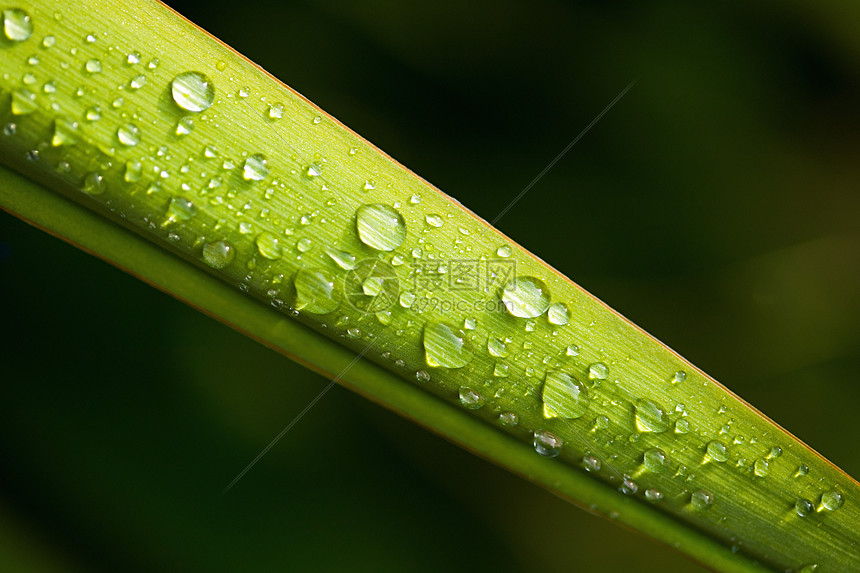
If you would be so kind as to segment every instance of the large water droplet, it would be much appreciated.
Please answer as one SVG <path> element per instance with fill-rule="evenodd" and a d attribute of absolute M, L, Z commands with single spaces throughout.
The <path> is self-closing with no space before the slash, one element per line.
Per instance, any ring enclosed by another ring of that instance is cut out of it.
<path fill-rule="evenodd" d="M 459 391 L 459 398 L 461 405 L 468 409 L 473 410 L 481 408 L 485 404 L 485 399 L 479 392 L 467 387 L 461 387 Z"/>
<path fill-rule="evenodd" d="M 276 235 L 270 232 L 262 232 L 256 237 L 255 242 L 260 253 L 264 257 L 271 260 L 278 260 L 282 255 L 282 250 L 281 239 Z"/>
<path fill-rule="evenodd" d="M 243 170 L 243 179 L 250 181 L 259 181 L 264 179 L 268 176 L 270 172 L 267 166 L 267 159 L 261 154 L 254 154 L 245 159 Z"/>
<path fill-rule="evenodd" d="M 546 430 L 539 430 L 534 433 L 533 445 L 538 454 L 551 458 L 558 456 L 563 446 L 563 441 L 556 435 Z"/>
<path fill-rule="evenodd" d="M 728 460 L 728 451 L 726 445 L 718 440 L 715 440 L 708 443 L 706 449 L 707 454 L 710 459 L 716 462 L 723 463 Z"/>
<path fill-rule="evenodd" d="M 9 9 L 3 10 L 3 31 L 6 38 L 14 42 L 21 42 L 27 40 L 32 35 L 33 29 L 33 25 L 30 17 L 28 13 L 20 9 Z"/>
<path fill-rule="evenodd" d="M 635 404 L 635 423 L 640 432 L 646 432 L 661 433 L 666 431 L 669 427 L 671 422 L 664 409 L 654 402 L 646 399 L 639 399 Z"/>
<path fill-rule="evenodd" d="M 552 303 L 547 312 L 547 318 L 550 323 L 555 325 L 562 326 L 568 324 L 570 317 L 568 309 L 563 303 Z"/>
<path fill-rule="evenodd" d="M 568 374 L 560 371 L 547 371 L 542 393 L 544 416 L 548 418 L 558 417 L 569 418 L 579 418 L 585 413 L 590 402 L 585 386 Z"/>
<path fill-rule="evenodd" d="M 335 279 L 327 270 L 302 270 L 298 271 L 294 282 L 296 291 L 296 309 L 315 314 L 326 314 L 335 311 L 340 304 L 335 287 Z"/>
<path fill-rule="evenodd" d="M 193 112 L 201 112 L 209 108 L 214 103 L 214 88 L 208 78 L 203 73 L 192 71 L 178 74 L 172 81 L 171 86 L 172 96 L 176 104 L 183 109 Z"/>
<path fill-rule="evenodd" d="M 697 490 L 691 494 L 691 504 L 694 509 L 700 511 L 708 510 L 712 507 L 714 500 L 713 494 L 706 490 Z"/>
<path fill-rule="evenodd" d="M 117 137 L 120 143 L 126 146 L 132 147 L 137 145 L 140 141 L 140 130 L 136 125 L 128 123 L 118 128 L 117 133 Z"/>
<path fill-rule="evenodd" d="M 235 256 L 235 250 L 232 245 L 225 241 L 219 241 L 205 244 L 203 248 L 203 258 L 206 264 L 215 269 L 222 269 L 228 266 L 233 260 Z"/>
<path fill-rule="evenodd" d="M 368 204 L 360 206 L 356 213 L 356 225 L 359 238 L 366 245 L 379 251 L 392 251 L 401 245 L 406 237 L 406 224 L 400 213 L 391 206 L 384 204 Z"/>
<path fill-rule="evenodd" d="M 429 366 L 441 368 L 461 368 L 470 362 L 472 358 L 471 348 L 464 332 L 440 322 L 429 322 L 424 326 L 423 343 L 425 351 L 425 360 Z"/>
<path fill-rule="evenodd" d="M 550 297 L 546 283 L 534 277 L 515 277 L 505 285 L 502 292 L 502 301 L 510 314 L 516 317 L 525 318 L 534 318 L 542 315 L 550 307 Z"/>

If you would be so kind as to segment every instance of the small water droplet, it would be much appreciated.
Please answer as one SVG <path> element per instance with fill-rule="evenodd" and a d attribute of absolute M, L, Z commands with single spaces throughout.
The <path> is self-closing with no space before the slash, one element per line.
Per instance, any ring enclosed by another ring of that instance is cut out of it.
<path fill-rule="evenodd" d="M 766 477 L 769 473 L 769 464 L 767 460 L 763 458 L 759 458 L 754 462 L 753 469 L 755 475 L 759 477 Z"/>
<path fill-rule="evenodd" d="M 467 317 L 464 321 L 464 327 L 462 327 L 466 330 L 474 330 L 477 326 L 477 320 L 473 317 Z"/>
<path fill-rule="evenodd" d="M 781 447 L 779 446 L 774 446 L 770 451 L 766 457 L 769 461 L 770 460 L 777 458 L 782 455 L 783 451 Z"/>
<path fill-rule="evenodd" d="M 235 249 L 231 244 L 223 240 L 205 244 L 202 252 L 205 263 L 215 269 L 222 269 L 226 267 L 232 262 L 235 257 Z"/>
<path fill-rule="evenodd" d="M 649 488 L 645 490 L 644 495 L 646 499 L 651 502 L 658 502 L 663 499 L 664 495 L 661 491 L 655 488 Z"/>
<path fill-rule="evenodd" d="M 90 172 L 83 179 L 81 187 L 82 191 L 90 195 L 101 195 L 106 189 L 106 185 L 103 175 L 97 172 Z"/>
<path fill-rule="evenodd" d="M 126 61 L 128 65 L 135 65 L 141 62 L 141 55 L 137 52 L 132 52 L 127 55 Z"/>
<path fill-rule="evenodd" d="M 267 166 L 267 159 L 261 154 L 254 154 L 245 159 L 243 170 L 243 179 L 250 181 L 259 181 L 264 179 L 268 176 L 270 172 Z"/>
<path fill-rule="evenodd" d="M 461 387 L 459 391 L 459 398 L 461 405 L 468 409 L 473 410 L 481 408 L 485 403 L 485 399 L 479 392 L 467 387 Z"/>
<path fill-rule="evenodd" d="M 126 182 L 133 183 L 140 181 L 142 177 L 143 167 L 141 162 L 137 160 L 130 160 L 126 162 L 125 168 L 124 179 Z"/>
<path fill-rule="evenodd" d="M 674 373 L 674 374 L 671 380 L 671 384 L 679 384 L 684 382 L 687 378 L 686 372 L 682 371 L 678 371 Z"/>
<path fill-rule="evenodd" d="M 835 511 L 841 508 L 844 503 L 844 495 L 840 492 L 836 490 L 832 490 L 826 492 L 821 495 L 820 504 L 824 509 L 831 511 Z"/>
<path fill-rule="evenodd" d="M 436 214 L 429 214 L 424 217 L 426 222 L 430 226 L 438 228 L 443 226 L 443 222 L 442 217 Z"/>
<path fill-rule="evenodd" d="M 409 291 L 405 291 L 400 294 L 399 299 L 399 303 L 401 307 L 406 308 L 411 308 L 414 303 L 416 299 L 415 295 Z"/>
<path fill-rule="evenodd" d="M 814 509 L 814 506 L 812 502 L 808 500 L 803 498 L 799 498 L 795 504 L 795 510 L 798 516 L 802 517 L 806 517 L 812 513 Z"/>
<path fill-rule="evenodd" d="M 543 405 L 543 413 L 546 418 L 560 417 L 572 419 L 581 417 L 587 410 L 590 400 L 585 386 L 580 382 L 567 373 L 559 371 L 547 371 L 544 382 L 542 395 Z"/>
<path fill-rule="evenodd" d="M 511 247 L 507 245 L 501 245 L 496 251 L 497 256 L 504 258 L 510 257 L 512 253 Z"/>
<path fill-rule="evenodd" d="M 665 452 L 657 448 L 651 448 L 653 449 L 646 450 L 643 455 L 643 463 L 646 469 L 654 473 L 662 473 L 668 468 L 669 460 Z"/>
<path fill-rule="evenodd" d="M 56 44 L 56 39 L 53 35 L 49 35 L 44 38 L 42 42 L 42 46 L 47 49 L 51 48 L 52 47 Z"/>
<path fill-rule="evenodd" d="M 140 141 L 140 130 L 136 125 L 128 123 L 118 128 L 117 133 L 117 138 L 121 144 L 131 147 L 136 146 Z"/>
<path fill-rule="evenodd" d="M 140 89 L 145 86 L 147 82 L 147 78 L 142 74 L 138 74 L 130 81 L 129 85 L 132 89 L 136 90 Z"/>
<path fill-rule="evenodd" d="M 322 173 L 322 167 L 316 163 L 311 163 L 307 168 L 305 173 L 308 177 L 313 178 L 320 176 Z"/>
<path fill-rule="evenodd" d="M 164 225 L 167 225 L 177 221 L 189 221 L 197 212 L 197 207 L 190 201 L 182 197 L 175 196 L 171 200 L 168 206 L 167 215 Z"/>
<path fill-rule="evenodd" d="M 565 349 L 565 355 L 569 357 L 574 357 L 579 355 L 580 350 L 578 346 L 576 345 L 568 345 Z"/>
<path fill-rule="evenodd" d="M 309 238 L 301 238 L 296 242 L 296 247 L 299 252 L 305 253 L 309 251 L 312 247 L 313 243 Z M 380 277 L 375 277 L 378 278 Z"/>
<path fill-rule="evenodd" d="M 629 476 L 625 475 L 622 479 L 622 484 L 619 488 L 619 491 L 626 495 L 632 495 L 638 492 L 639 487 L 637 483 Z"/>
<path fill-rule="evenodd" d="M 599 471 L 602 465 L 599 459 L 593 455 L 588 454 L 583 457 L 582 462 L 584 467 L 587 471 L 592 472 Z"/>
<path fill-rule="evenodd" d="M 727 461 L 728 457 L 728 451 L 726 445 L 720 441 L 715 440 L 708 443 L 706 449 L 708 457 L 715 462 L 723 463 Z"/>
<path fill-rule="evenodd" d="M 32 113 L 37 110 L 36 95 L 29 90 L 21 88 L 13 91 L 11 101 L 11 110 L 14 115 L 27 115 Z"/>
<path fill-rule="evenodd" d="M 714 496 L 708 490 L 697 490 L 691 494 L 691 504 L 693 508 L 698 511 L 702 511 L 710 509 L 714 502 Z"/>
<path fill-rule="evenodd" d="M 506 348 L 506 344 L 503 340 L 493 337 L 489 337 L 487 343 L 487 347 L 488 351 L 491 355 L 495 357 L 504 358 L 508 356 L 508 353 Z"/>
<path fill-rule="evenodd" d="M 188 135 L 192 132 L 194 123 L 194 119 L 190 116 L 186 116 L 179 119 L 176 124 L 174 132 L 177 136 L 184 136 Z"/>
<path fill-rule="evenodd" d="M 43 92 L 47 94 L 52 94 L 56 93 L 57 90 L 55 82 L 51 81 L 47 81 L 43 86 Z"/>
<path fill-rule="evenodd" d="M 685 434 L 689 433 L 691 429 L 688 420 L 681 418 L 676 421 L 675 426 L 675 433 L 680 434 Z"/>
<path fill-rule="evenodd" d="M 554 303 L 549 306 L 547 313 L 547 318 L 550 323 L 555 325 L 562 326 L 568 324 L 570 317 L 568 309 L 563 303 Z"/>
<path fill-rule="evenodd" d="M 431 378 L 431 375 L 425 370 L 418 370 L 416 373 L 416 379 L 421 382 L 429 382 Z"/>
<path fill-rule="evenodd" d="M 461 368 L 470 362 L 472 357 L 471 348 L 464 332 L 440 322 L 429 322 L 424 326 L 423 342 L 426 363 L 431 367 L 442 368 Z"/>
<path fill-rule="evenodd" d="M 809 470 L 809 467 L 805 465 L 800 465 L 794 474 L 794 478 L 799 478 L 804 476 L 808 474 Z"/>
<path fill-rule="evenodd" d="M 285 109 L 283 103 L 274 103 L 269 106 L 268 117 L 272 119 L 280 119 L 284 117 Z"/>
<path fill-rule="evenodd" d="M 54 147 L 74 145 L 77 141 L 78 131 L 78 126 L 77 122 L 71 121 L 65 118 L 57 118 L 54 122 L 54 131 L 51 143 Z"/>
<path fill-rule="evenodd" d="M 6 136 L 10 136 L 14 135 L 17 131 L 17 125 L 14 123 L 8 123 L 4 126 L 3 133 Z"/>
<path fill-rule="evenodd" d="M 399 212 L 391 206 L 383 204 L 368 204 L 360 206 L 356 213 L 356 226 L 359 238 L 365 245 L 380 251 L 392 251 L 401 245 L 406 237 L 406 224 Z"/>
<path fill-rule="evenodd" d="M 517 414 L 513 412 L 507 411 L 499 415 L 499 422 L 501 426 L 506 427 L 514 427 L 518 425 L 518 418 Z"/>
<path fill-rule="evenodd" d="M 634 405 L 635 413 L 635 422 L 636 426 L 640 432 L 646 432 L 661 433 L 666 431 L 670 426 L 671 421 L 663 408 L 651 400 L 645 399 L 638 399 Z"/>
<path fill-rule="evenodd" d="M 525 276 L 514 278 L 505 285 L 502 292 L 502 300 L 508 312 L 515 317 L 526 318 L 536 318 L 546 312 L 550 305 L 550 298 L 547 286 L 543 281 L 534 277 Z"/>
<path fill-rule="evenodd" d="M 608 368 L 605 364 L 601 362 L 597 362 L 590 365 L 588 371 L 588 375 L 589 379 L 594 380 L 605 380 L 608 375 Z"/>
<path fill-rule="evenodd" d="M 534 433 L 533 445 L 538 454 L 545 457 L 552 458 L 558 456 L 563 446 L 563 441 L 556 435 L 546 430 L 539 430 Z"/>
<path fill-rule="evenodd" d="M 102 72 L 102 66 L 101 62 L 97 59 L 93 58 L 88 60 L 85 64 L 85 70 L 91 74 L 96 74 Z"/>
<path fill-rule="evenodd" d="M 203 73 L 192 71 L 188 71 L 178 75 L 172 80 L 171 87 L 172 96 L 174 101 L 180 108 L 193 112 L 201 112 L 211 107 L 214 101 L 214 88 L 208 78 Z"/>
<path fill-rule="evenodd" d="M 276 260 L 282 257 L 282 250 L 281 239 L 276 235 L 270 232 L 262 232 L 256 237 L 255 242 L 259 252 L 262 256 L 270 260 Z"/>
<path fill-rule="evenodd" d="M 33 30 L 33 25 L 29 14 L 21 9 L 14 8 L 3 10 L 3 32 L 7 39 L 16 42 L 23 42 L 31 37 Z"/>
<path fill-rule="evenodd" d="M 493 376 L 497 378 L 507 378 L 509 375 L 509 365 L 500 362 L 496 362 L 494 366 Z"/>
<path fill-rule="evenodd" d="M 324 250 L 329 257 L 342 269 L 347 270 L 351 270 L 355 268 L 356 264 L 356 257 L 349 253 L 335 249 L 327 245 Z"/>
<path fill-rule="evenodd" d="M 97 39 L 95 35 L 93 34 L 88 34 L 85 38 L 85 42 L 90 44 L 95 43 Z"/>
<path fill-rule="evenodd" d="M 307 270 L 303 269 L 298 271 L 294 282 L 297 296 L 295 308 L 313 314 L 325 314 L 335 311 L 340 304 L 335 287 L 335 278 L 326 270 Z"/>

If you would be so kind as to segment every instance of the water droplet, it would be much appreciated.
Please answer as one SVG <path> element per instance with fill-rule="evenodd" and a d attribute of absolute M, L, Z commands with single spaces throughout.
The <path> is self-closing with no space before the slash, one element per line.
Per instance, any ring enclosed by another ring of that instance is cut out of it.
<path fill-rule="evenodd" d="M 421 382 L 429 382 L 431 378 L 431 375 L 425 370 L 418 370 L 416 373 L 416 379 Z"/>
<path fill-rule="evenodd" d="M 638 492 L 639 487 L 637 483 L 629 476 L 625 475 L 622 480 L 622 484 L 619 488 L 619 491 L 626 495 L 632 495 Z"/>
<path fill-rule="evenodd" d="M 795 478 L 803 477 L 803 476 L 807 475 L 809 471 L 809 467 L 805 465 L 799 465 L 794 475 Z"/>
<path fill-rule="evenodd" d="M 803 566 L 799 569 L 797 573 L 813 573 L 818 570 L 819 566 L 817 563 L 810 563 L 812 564 L 807 564 Z"/>
<path fill-rule="evenodd" d="M 569 357 L 574 357 L 579 355 L 580 350 L 578 346 L 576 345 L 568 345 L 565 350 L 565 355 Z"/>
<path fill-rule="evenodd" d="M 126 61 L 128 65 L 135 65 L 139 63 L 140 63 L 141 59 L 140 53 L 136 52 L 132 52 L 127 55 Z"/>
<path fill-rule="evenodd" d="M 581 417 L 587 410 L 590 400 L 584 385 L 568 374 L 560 371 L 547 371 L 544 382 L 542 395 L 544 416 L 547 418 L 560 417 L 573 419 Z"/>
<path fill-rule="evenodd" d="M 101 108 L 97 105 L 88 109 L 85 113 L 85 117 L 87 121 L 93 122 L 97 121 L 101 119 Z"/>
<path fill-rule="evenodd" d="M 783 451 L 781 447 L 779 446 L 774 446 L 770 451 L 767 456 L 766 456 L 768 460 L 771 460 L 777 458 L 782 455 Z"/>
<path fill-rule="evenodd" d="M 53 47 L 56 43 L 56 39 L 53 35 L 49 35 L 44 38 L 42 42 L 42 46 L 47 49 Z"/>
<path fill-rule="evenodd" d="M 176 124 L 174 132 L 177 136 L 183 136 L 188 135 L 192 132 L 194 123 L 194 119 L 190 116 L 186 116 L 179 119 Z"/>
<path fill-rule="evenodd" d="M 96 36 L 93 34 L 89 34 L 85 37 L 85 41 L 88 43 L 95 43 L 96 41 Z"/>
<path fill-rule="evenodd" d="M 178 221 L 188 221 L 197 213 L 197 207 L 192 202 L 185 198 L 176 196 L 172 198 L 168 206 L 167 217 L 164 224 L 165 225 Z"/>
<path fill-rule="evenodd" d="M 414 303 L 416 299 L 415 295 L 409 291 L 405 291 L 401 293 L 399 299 L 399 303 L 401 307 L 406 308 L 411 308 Z"/>
<path fill-rule="evenodd" d="M 14 115 L 25 115 L 33 113 L 37 109 L 36 96 L 31 90 L 23 89 L 17 89 L 12 92 L 11 105 L 11 110 Z"/>
<path fill-rule="evenodd" d="M 697 490 L 691 494 L 691 504 L 694 509 L 700 511 L 708 510 L 712 507 L 714 500 L 713 494 L 706 490 Z"/>
<path fill-rule="evenodd" d="M 755 475 L 759 477 L 766 477 L 769 473 L 769 465 L 767 460 L 763 458 L 759 458 L 754 462 L 753 469 Z"/>
<path fill-rule="evenodd" d="M 245 159 L 243 170 L 243 179 L 250 181 L 259 181 L 264 179 L 268 176 L 270 172 L 267 166 L 267 159 L 261 154 L 254 154 Z"/>
<path fill-rule="evenodd" d="M 590 365 L 588 371 L 589 379 L 594 380 L 605 380 L 608 375 L 608 368 L 605 364 L 601 362 L 597 362 Z"/>
<path fill-rule="evenodd" d="M 314 314 L 326 314 L 335 311 L 341 302 L 336 298 L 335 279 L 327 270 L 305 270 L 298 270 L 295 280 L 295 287 L 297 296 L 295 308 Z"/>
<path fill-rule="evenodd" d="M 465 319 L 464 320 L 464 329 L 467 330 L 474 330 L 477 326 L 477 320 L 473 317 L 469 317 Z"/>
<path fill-rule="evenodd" d="M 497 256 L 504 258 L 510 257 L 512 253 L 511 247 L 507 245 L 501 245 L 496 251 Z"/>
<path fill-rule="evenodd" d="M 88 60 L 85 64 L 85 70 L 91 74 L 96 74 L 102 72 L 102 66 L 101 62 L 97 59 L 93 58 Z"/>
<path fill-rule="evenodd" d="M 320 165 L 316 163 L 312 163 L 307 167 L 306 171 L 306 175 L 311 178 L 319 177 L 322 173 L 322 169 Z"/>
<path fill-rule="evenodd" d="M 583 457 L 582 462 L 584 467 L 587 471 L 592 472 L 599 471 L 602 465 L 599 459 L 593 455 L 588 454 Z"/>
<path fill-rule="evenodd" d="M 47 94 L 52 94 L 56 93 L 57 88 L 55 82 L 51 81 L 47 81 L 43 86 L 43 92 Z"/>
<path fill-rule="evenodd" d="M 401 245 L 406 237 L 406 225 L 400 213 L 391 206 L 383 204 L 368 204 L 360 206 L 356 214 L 356 225 L 359 238 L 366 245 L 379 251 L 392 251 Z"/>
<path fill-rule="evenodd" d="M 518 418 L 517 414 L 513 412 L 507 411 L 499 415 L 499 422 L 501 426 L 506 427 L 514 427 L 518 425 Z"/>
<path fill-rule="evenodd" d="M 536 318 L 546 312 L 550 305 L 550 298 L 547 287 L 543 281 L 534 277 L 515 277 L 505 285 L 502 292 L 502 301 L 510 314 L 516 317 L 525 318 Z"/>
<path fill-rule="evenodd" d="M 250 96 L 250 89 L 247 87 L 241 87 L 237 92 L 238 97 L 244 99 Z"/>
<path fill-rule="evenodd" d="M 189 71 L 177 75 L 172 81 L 171 86 L 172 96 L 175 103 L 181 108 L 193 112 L 201 112 L 209 108 L 214 103 L 214 88 L 208 78 L 203 74 L 199 72 Z"/>
<path fill-rule="evenodd" d="M 33 25 L 30 17 L 28 13 L 20 9 L 9 9 L 3 10 L 3 29 L 5 37 L 14 42 L 22 42 L 28 39 L 32 35 L 33 29 Z"/>
<path fill-rule="evenodd" d="M 424 328 L 423 341 L 426 362 L 430 367 L 445 368 L 460 368 L 469 363 L 472 357 L 471 348 L 464 332 L 440 322 L 428 322 Z"/>
<path fill-rule="evenodd" d="M 649 488 L 645 490 L 644 495 L 646 499 L 651 502 L 658 502 L 663 499 L 664 495 L 660 490 L 653 488 Z"/>
<path fill-rule="evenodd" d="M 91 172 L 85 176 L 82 182 L 81 189 L 84 192 L 90 195 L 101 195 L 106 189 L 106 185 L 103 176 L 97 172 Z"/>
<path fill-rule="evenodd" d="M 509 366 L 506 364 L 500 362 L 496 362 L 494 366 L 493 376 L 497 378 L 507 378 L 509 375 Z"/>
<path fill-rule="evenodd" d="M 563 441 L 556 435 L 546 430 L 539 430 L 534 433 L 533 445 L 537 453 L 545 457 L 552 458 L 558 456 L 563 446 Z"/>
<path fill-rule="evenodd" d="M 678 371 L 674 373 L 674 374 L 671 380 L 671 384 L 679 384 L 684 382 L 687 378 L 686 372 L 682 371 Z"/>
<path fill-rule="evenodd" d="M 219 241 L 205 244 L 203 248 L 203 258 L 206 264 L 215 269 L 222 269 L 228 266 L 233 260 L 235 256 L 235 250 L 232 245 L 225 241 Z"/>
<path fill-rule="evenodd" d="M 356 264 L 356 260 L 355 256 L 349 253 L 335 249 L 332 247 L 326 246 L 324 250 L 329 257 L 342 269 L 347 270 L 351 270 L 355 268 Z"/>
<path fill-rule="evenodd" d="M 682 419 L 677 420 L 675 424 L 675 433 L 680 434 L 685 434 L 689 433 L 691 429 L 690 424 L 686 419 L 680 418 Z"/>
<path fill-rule="evenodd" d="M 137 145 L 140 141 L 140 130 L 136 125 L 128 123 L 118 128 L 117 133 L 117 137 L 120 143 L 126 146 L 132 147 Z"/>
<path fill-rule="evenodd" d="M 272 119 L 280 119 L 284 117 L 285 109 L 283 103 L 274 103 L 269 106 L 268 117 Z"/>
<path fill-rule="evenodd" d="M 508 353 L 506 348 L 506 344 L 503 340 L 493 337 L 489 337 L 487 343 L 487 347 L 488 351 L 491 355 L 495 357 L 504 358 L 508 356 Z"/>
<path fill-rule="evenodd" d="M 663 408 L 651 400 L 643 399 L 638 399 L 634 405 L 635 413 L 635 422 L 637 427 L 640 432 L 646 432 L 661 433 L 666 431 L 670 426 L 670 420 Z"/>
<path fill-rule="evenodd" d="M 304 253 L 309 251 L 312 247 L 313 243 L 309 238 L 301 238 L 296 242 L 296 247 L 298 251 Z M 380 277 L 375 277 L 378 278 Z"/>
<path fill-rule="evenodd" d="M 17 131 L 17 125 L 14 123 L 9 123 L 4 126 L 3 133 L 6 136 L 10 136 L 14 135 Z"/>
<path fill-rule="evenodd" d="M 728 451 L 726 445 L 718 440 L 715 440 L 708 443 L 706 449 L 708 457 L 715 462 L 723 463 L 727 461 L 728 457 Z"/>
<path fill-rule="evenodd" d="M 459 398 L 461 405 L 468 409 L 473 410 L 481 408 L 485 403 L 485 399 L 481 394 L 470 388 L 466 387 L 461 387 L 459 391 Z"/>
<path fill-rule="evenodd" d="M 57 118 L 54 122 L 54 131 L 51 143 L 54 147 L 74 145 L 77 141 L 78 129 L 78 125 L 77 123 L 64 118 Z"/>
<path fill-rule="evenodd" d="M 844 497 L 842 493 L 836 490 L 832 490 L 822 494 L 821 497 L 820 503 L 823 508 L 830 511 L 835 511 L 841 508 L 844 503 Z"/>
<path fill-rule="evenodd" d="M 806 517 L 811 514 L 814 509 L 814 506 L 812 502 L 808 500 L 803 498 L 799 498 L 795 504 L 795 510 L 798 516 L 802 517 Z"/>
<path fill-rule="evenodd" d="M 142 88 L 147 82 L 147 78 L 142 74 L 138 74 L 130 81 L 129 85 L 132 89 L 137 90 Z"/>
<path fill-rule="evenodd" d="M 256 237 L 255 242 L 259 252 L 262 256 L 270 260 L 278 260 L 282 255 L 282 250 L 281 239 L 276 235 L 270 232 L 262 232 Z"/>
<path fill-rule="evenodd" d="M 443 222 L 442 217 L 436 214 L 429 214 L 424 217 L 426 222 L 430 226 L 438 228 L 443 226 Z"/>
<path fill-rule="evenodd" d="M 657 448 L 651 448 L 653 449 L 646 450 L 643 455 L 643 463 L 646 469 L 654 473 L 661 473 L 667 469 L 669 461 L 665 452 Z"/>
<path fill-rule="evenodd" d="M 550 323 L 555 325 L 562 326 L 568 324 L 570 317 L 568 309 L 563 303 L 554 303 L 549 306 L 547 313 L 547 318 Z"/>

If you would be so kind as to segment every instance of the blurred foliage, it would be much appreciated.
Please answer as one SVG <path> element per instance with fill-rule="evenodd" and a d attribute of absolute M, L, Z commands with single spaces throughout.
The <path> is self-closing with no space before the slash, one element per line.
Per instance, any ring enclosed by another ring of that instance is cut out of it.
<path fill-rule="evenodd" d="M 171 2 L 178 11 L 246 55 L 412 169 L 490 221 L 633 78 L 640 81 L 496 226 L 664 341 L 854 476 L 860 474 L 855 416 L 860 368 L 860 161 L 860 37 L 856 33 L 860 4 L 848 2 L 785 2 L 682 4 L 667 2 L 614 3 L 506 0 L 359 3 L 336 0 Z M 225 497 L 218 493 L 327 382 L 89 256 L 4 215 L 0 219 L 0 270 L 5 330 L 0 427 L 0 571 L 298 570 L 417 571 L 701 570 L 685 559 L 578 510 L 339 388 L 332 391 Z"/>

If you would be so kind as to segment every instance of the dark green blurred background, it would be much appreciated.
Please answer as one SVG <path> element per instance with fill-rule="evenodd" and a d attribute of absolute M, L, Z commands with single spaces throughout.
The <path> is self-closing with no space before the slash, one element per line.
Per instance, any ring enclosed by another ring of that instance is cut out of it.
<path fill-rule="evenodd" d="M 172 2 L 176 9 L 254 60 L 428 180 L 490 220 L 632 80 L 640 81 L 497 226 L 674 348 L 853 475 L 860 475 L 857 421 L 860 325 L 860 3 L 784 1 L 752 4 L 640 2 L 617 3 L 507 0 L 364 3 L 342 0 Z M 227 496 L 218 493 L 327 382 L 87 255 L 4 215 L 0 216 L 0 264 L 4 334 L 0 406 L 0 571 L 302 571 L 339 570 L 366 571 L 698 571 L 686 559 L 549 496 L 338 387 L 327 395 Z"/>

